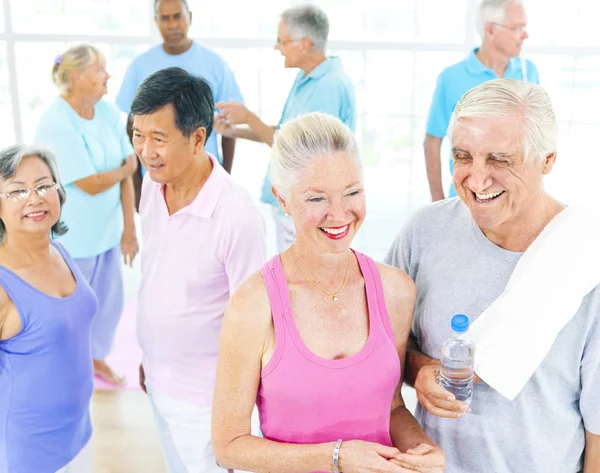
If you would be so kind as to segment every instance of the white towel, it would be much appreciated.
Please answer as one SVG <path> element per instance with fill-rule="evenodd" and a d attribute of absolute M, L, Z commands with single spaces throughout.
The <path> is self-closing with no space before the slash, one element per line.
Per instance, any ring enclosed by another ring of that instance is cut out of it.
<path fill-rule="evenodd" d="M 469 337 L 476 343 L 475 370 L 478 376 L 494 389 L 509 400 L 514 400 L 548 353 L 559 333 L 575 314 L 580 306 L 585 295 L 600 284 L 600 210 L 596 209 L 570 207 L 559 213 L 546 227 L 519 260 L 504 291 L 475 321 L 469 331 Z"/>

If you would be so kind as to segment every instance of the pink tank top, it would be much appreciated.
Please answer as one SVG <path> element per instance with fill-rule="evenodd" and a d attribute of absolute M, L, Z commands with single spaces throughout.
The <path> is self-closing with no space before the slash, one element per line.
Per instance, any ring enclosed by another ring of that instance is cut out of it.
<path fill-rule="evenodd" d="M 363 440 L 392 446 L 389 432 L 391 407 L 400 377 L 400 364 L 390 321 L 384 298 L 381 278 L 375 263 L 368 257 L 355 251 L 365 283 L 370 325 L 368 340 L 360 352 L 348 358 L 332 360 L 322 358 L 310 351 L 303 341 L 293 319 L 288 288 L 279 254 L 271 260 L 261 269 L 269 298 L 276 337 L 275 353 L 262 371 L 257 400 L 261 430 L 265 438 L 280 442 L 299 444 L 314 444 L 342 440 Z"/>

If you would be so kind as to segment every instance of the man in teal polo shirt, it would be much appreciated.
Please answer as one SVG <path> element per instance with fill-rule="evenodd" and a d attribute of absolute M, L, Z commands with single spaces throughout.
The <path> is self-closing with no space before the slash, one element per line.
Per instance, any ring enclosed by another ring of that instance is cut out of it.
<path fill-rule="evenodd" d="M 266 125 L 256 114 L 249 111 L 243 104 L 234 101 L 216 103 L 221 112 L 215 123 L 215 130 L 225 136 L 247 139 L 272 145 L 275 132 L 280 125 L 301 115 L 313 112 L 321 112 L 337 117 L 354 132 L 356 121 L 356 104 L 353 83 L 343 69 L 339 58 L 325 56 L 329 24 L 326 14 L 316 6 L 302 6 L 289 9 L 283 12 L 278 29 L 278 36 L 275 48 L 285 57 L 285 68 L 301 68 L 295 80 L 284 107 L 282 115 L 277 126 Z M 295 241 L 295 230 L 291 217 L 284 215 L 271 191 L 271 182 L 268 173 L 264 181 L 261 198 L 262 201 L 273 206 L 273 213 L 276 225 L 278 251 L 282 252 Z"/>
<path fill-rule="evenodd" d="M 479 7 L 477 20 L 479 33 L 483 39 L 480 48 L 474 49 L 466 59 L 443 70 L 438 78 L 427 121 L 424 148 L 428 180 L 433 201 L 445 199 L 442 183 L 441 160 L 441 148 L 454 108 L 462 96 L 470 89 L 484 82 L 500 77 L 522 80 L 539 84 L 539 76 L 536 66 L 531 62 L 520 57 L 523 42 L 528 38 L 526 12 L 520 0 L 483 0 Z M 449 197 L 457 196 L 452 184 L 449 191 Z M 451 173 L 453 166 L 451 157 L 450 162 Z"/>

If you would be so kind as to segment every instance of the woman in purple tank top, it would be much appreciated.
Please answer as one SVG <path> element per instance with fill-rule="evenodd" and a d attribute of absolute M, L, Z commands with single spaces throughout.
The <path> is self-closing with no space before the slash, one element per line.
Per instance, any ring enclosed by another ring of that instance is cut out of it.
<path fill-rule="evenodd" d="M 51 236 L 65 233 L 67 229 L 60 221 L 61 209 L 65 199 L 65 191 L 60 183 L 55 158 L 48 150 L 14 146 L 0 151 L 0 472 L 23 473 L 91 473 L 91 428 L 89 404 L 93 389 L 93 368 L 90 344 L 90 328 L 97 306 L 96 297 L 75 263 L 61 246 L 51 242 Z"/>
<path fill-rule="evenodd" d="M 232 297 L 224 318 L 213 410 L 213 447 L 220 466 L 256 472 L 292 472 L 397 473 L 413 471 L 443 473 L 445 458 L 439 447 L 427 437 L 405 406 L 401 396 L 404 361 L 415 299 L 415 286 L 406 274 L 350 249 L 351 243 L 366 214 L 361 165 L 354 136 L 337 118 L 314 112 L 282 125 L 276 136 L 271 157 L 272 190 L 284 211 L 292 216 L 297 231 L 296 244 L 267 263 L 260 272 L 250 277 Z M 255 403 L 258 408 L 263 438 L 250 435 L 250 418 Z"/>

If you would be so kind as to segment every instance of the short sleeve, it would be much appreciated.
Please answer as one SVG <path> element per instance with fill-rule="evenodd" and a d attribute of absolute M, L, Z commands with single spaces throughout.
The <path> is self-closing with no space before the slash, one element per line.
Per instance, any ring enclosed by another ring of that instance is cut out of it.
<path fill-rule="evenodd" d="M 137 76 L 135 68 L 135 62 L 132 62 L 127 69 L 115 101 L 120 110 L 129 115 L 133 99 L 138 86 Z"/>
<path fill-rule="evenodd" d="M 92 163 L 86 143 L 83 135 L 76 130 L 74 126 L 68 123 L 68 117 L 59 116 L 55 112 L 55 116 L 45 115 L 38 126 L 35 139 L 35 143 L 50 148 L 55 154 L 57 159 L 61 181 L 63 185 L 67 185 L 84 178 L 88 177 L 97 173 Z"/>
<path fill-rule="evenodd" d="M 264 221 L 258 207 L 251 206 L 238 213 L 234 220 L 229 226 L 229 230 L 224 239 L 224 263 L 231 294 L 240 286 L 242 282 L 255 272 L 259 270 L 266 261 L 266 234 Z"/>
<path fill-rule="evenodd" d="M 528 75 L 528 80 L 533 83 L 538 84 L 540 84 L 539 72 L 535 64 L 527 59 Z"/>
<path fill-rule="evenodd" d="M 409 259 L 407 253 L 409 249 L 405 243 L 405 229 L 398 234 L 398 235 L 389 249 L 384 261 L 387 264 L 400 269 L 410 275 Z"/>
<path fill-rule="evenodd" d="M 227 102 L 231 100 L 243 102 L 243 98 L 238 84 L 232 71 L 226 61 L 222 60 L 223 71 L 221 83 L 218 86 L 216 93 L 215 102 Z"/>
<path fill-rule="evenodd" d="M 338 85 L 327 80 L 323 80 L 322 83 L 319 83 L 307 100 L 304 106 L 305 113 L 320 112 L 339 118 L 341 121 L 345 121 L 343 114 L 344 97 Z"/>
<path fill-rule="evenodd" d="M 427 134 L 435 137 L 442 138 L 446 137 L 451 115 L 447 109 L 445 78 L 443 71 L 438 77 L 427 120 L 426 129 Z"/>
<path fill-rule="evenodd" d="M 581 364 L 581 384 L 580 409 L 583 419 L 585 429 L 591 433 L 596 435 L 600 435 L 600 342 L 600 302 L 589 306 L 594 313 L 595 320 L 590 331 L 588 333 L 587 340 Z M 598 293 L 600 288 L 596 288 L 594 292 Z M 598 300 L 600 297 L 596 296 Z"/>

